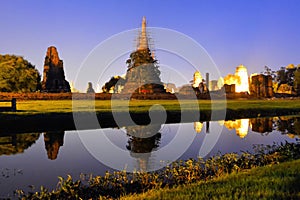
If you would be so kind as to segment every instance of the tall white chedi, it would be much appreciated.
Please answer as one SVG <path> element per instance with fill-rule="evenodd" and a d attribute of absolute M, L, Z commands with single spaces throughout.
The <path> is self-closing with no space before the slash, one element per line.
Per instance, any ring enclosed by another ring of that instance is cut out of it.
<path fill-rule="evenodd" d="M 243 65 L 239 65 L 236 69 L 235 76 L 238 77 L 238 83 L 237 83 L 235 88 L 236 92 L 248 92 L 249 94 L 249 79 L 247 71 L 247 68 Z"/>

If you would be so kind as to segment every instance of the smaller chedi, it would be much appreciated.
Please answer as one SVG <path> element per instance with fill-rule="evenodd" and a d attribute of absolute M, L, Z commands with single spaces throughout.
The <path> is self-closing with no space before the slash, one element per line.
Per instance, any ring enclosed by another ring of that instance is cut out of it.
<path fill-rule="evenodd" d="M 203 78 L 200 72 L 198 71 L 196 71 L 193 76 L 193 80 L 189 82 L 192 84 L 189 84 L 182 86 L 180 90 L 179 89 L 179 94 L 186 95 L 197 95 L 197 98 L 210 98 L 206 95 L 209 95 L 209 91 L 206 82 Z M 207 77 L 208 79 L 208 74 Z"/>
<path fill-rule="evenodd" d="M 54 93 L 65 92 L 71 92 L 69 81 L 65 80 L 65 75 L 63 65 L 63 61 L 59 59 L 58 53 L 56 48 L 57 47 L 51 46 L 47 48 L 47 52 L 44 63 L 43 79 L 42 84 L 42 92 L 50 92 Z"/>
<path fill-rule="evenodd" d="M 200 72 L 198 71 L 196 71 L 193 76 L 193 86 L 194 88 L 199 87 L 200 83 L 204 80 L 202 80 L 202 76 Z"/>
<path fill-rule="evenodd" d="M 87 94 L 88 93 L 95 93 L 95 90 L 94 90 L 91 82 L 88 82 Z"/>

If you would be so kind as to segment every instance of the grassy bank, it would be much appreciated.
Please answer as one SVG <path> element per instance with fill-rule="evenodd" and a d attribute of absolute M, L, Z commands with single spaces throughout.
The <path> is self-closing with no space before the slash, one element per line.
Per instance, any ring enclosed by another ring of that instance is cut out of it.
<path fill-rule="evenodd" d="M 72 130 L 76 129 L 73 116 L 74 113 L 82 119 L 87 119 L 92 115 L 96 114 L 99 123 L 102 128 L 113 127 L 119 126 L 115 123 L 116 114 L 120 120 L 118 124 L 124 126 L 130 125 L 128 121 L 128 110 L 132 119 L 136 124 L 145 125 L 150 123 L 149 110 L 158 110 L 157 115 L 161 116 L 161 109 L 166 110 L 166 123 L 184 123 L 202 121 L 231 120 L 245 118 L 267 117 L 289 115 L 300 115 L 300 99 L 273 99 L 271 100 L 230 100 L 226 101 L 218 100 L 213 101 L 207 100 L 183 100 L 179 102 L 176 100 L 136 100 L 128 101 L 116 100 L 112 101 L 108 100 L 78 100 L 74 101 L 70 100 L 27 100 L 17 101 L 17 112 L 0 112 L 0 126 L 3 127 L 0 132 L 13 133 L 22 133 L 39 131 Z M 89 121 L 85 121 L 83 129 L 88 129 L 99 128 L 98 124 L 90 124 Z M 9 106 L 9 103 L 2 103 L 1 106 Z"/>
<path fill-rule="evenodd" d="M 94 101 L 88 100 L 79 100 L 72 102 L 72 100 L 33 100 L 17 101 L 17 110 L 20 112 L 14 113 L 0 113 L 2 115 L 7 114 L 28 115 L 37 114 L 72 113 L 72 111 L 88 112 L 92 111 L 101 112 L 111 112 L 112 108 L 114 111 L 121 112 L 129 109 L 132 112 L 146 112 L 154 105 L 159 105 L 163 106 L 165 110 L 177 112 L 180 111 L 189 111 L 197 109 L 201 111 L 214 110 L 223 110 L 225 109 L 234 111 L 257 110 L 267 110 L 271 111 L 280 110 L 289 110 L 300 111 L 300 99 L 274 99 L 270 100 L 229 100 L 225 101 L 221 100 L 215 100 L 211 102 L 210 100 L 201 100 L 197 101 L 187 100 L 183 100 L 179 102 L 176 100 L 137 100 L 129 101 L 116 100 L 112 101 L 108 100 L 98 100 Z M 7 103 L 2 103 L 1 105 L 9 104 Z"/>
<path fill-rule="evenodd" d="M 41 191 L 25 193 L 21 190 L 17 191 L 21 199 L 79 199 L 118 198 L 123 197 L 143 199 L 146 197 L 153 198 L 173 198 L 177 197 L 198 199 L 202 197 L 205 199 L 212 199 L 214 194 L 219 198 L 245 198 L 249 195 L 255 199 L 262 197 L 271 198 L 276 198 L 278 189 L 278 199 L 285 196 L 294 198 L 299 197 L 299 191 L 298 186 L 300 178 L 300 143 L 287 143 L 285 144 L 261 147 L 263 146 L 258 146 L 254 154 L 245 152 L 240 155 L 235 153 L 214 156 L 205 160 L 201 159 L 195 160 L 191 159 L 186 161 L 177 161 L 162 169 L 154 172 L 142 172 L 128 173 L 125 171 L 106 172 L 105 176 L 84 176 L 79 180 L 74 181 L 70 175 L 65 179 L 60 176 L 57 189 L 50 191 L 42 187 Z M 277 164 L 293 160 L 299 160 L 287 166 Z M 140 194 L 143 196 L 127 196 L 133 194 Z M 265 168 L 259 168 L 265 166 Z"/>
<path fill-rule="evenodd" d="M 278 199 L 300 199 L 300 160 L 295 160 L 277 165 L 260 167 L 238 173 L 234 173 L 217 178 L 206 182 L 202 181 L 189 185 L 185 185 L 170 189 L 166 189 L 152 190 L 142 194 L 125 196 L 120 199 L 128 200 L 151 199 L 164 199 L 168 200 L 179 199 L 271 199 L 269 200 Z"/>

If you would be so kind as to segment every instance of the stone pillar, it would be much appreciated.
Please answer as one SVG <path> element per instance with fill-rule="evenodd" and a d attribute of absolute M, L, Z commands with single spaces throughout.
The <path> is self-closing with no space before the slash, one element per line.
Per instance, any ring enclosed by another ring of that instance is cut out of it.
<path fill-rule="evenodd" d="M 208 89 L 209 87 L 209 73 L 206 73 L 206 83 Z"/>

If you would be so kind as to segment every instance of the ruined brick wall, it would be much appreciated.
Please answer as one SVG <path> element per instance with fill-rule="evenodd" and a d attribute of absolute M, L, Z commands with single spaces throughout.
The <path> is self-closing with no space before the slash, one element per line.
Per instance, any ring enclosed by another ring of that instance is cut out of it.
<path fill-rule="evenodd" d="M 274 96 L 273 89 L 272 77 L 269 75 L 258 74 L 260 75 L 251 76 L 250 93 L 252 95 L 258 97 L 265 97 L 269 98 Z"/>

